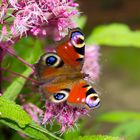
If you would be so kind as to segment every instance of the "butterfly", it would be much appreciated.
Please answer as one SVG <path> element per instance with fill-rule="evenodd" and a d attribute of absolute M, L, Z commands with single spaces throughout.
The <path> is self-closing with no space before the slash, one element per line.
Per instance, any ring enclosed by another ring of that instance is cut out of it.
<path fill-rule="evenodd" d="M 66 102 L 71 105 L 79 105 L 83 107 L 87 107 L 89 109 L 93 109 L 99 106 L 100 102 L 99 96 L 98 95 L 92 86 L 85 80 L 86 74 L 81 72 L 83 66 L 85 54 L 85 39 L 84 35 L 80 29 L 79 28 L 75 28 L 73 29 L 69 29 L 69 31 L 68 35 L 63 38 L 55 48 L 56 52 L 50 52 L 43 54 L 35 65 L 36 76 L 38 81 L 40 82 L 40 86 L 39 87 L 41 91 L 47 99 L 51 102 L 57 103 Z"/>

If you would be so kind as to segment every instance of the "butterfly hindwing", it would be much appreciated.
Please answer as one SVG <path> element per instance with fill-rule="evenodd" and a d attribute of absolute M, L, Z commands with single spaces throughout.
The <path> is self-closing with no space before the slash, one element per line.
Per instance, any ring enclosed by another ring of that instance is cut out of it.
<path fill-rule="evenodd" d="M 92 86 L 90 86 L 85 80 L 81 80 L 77 82 L 72 86 L 72 87 L 68 97 L 67 102 L 71 104 L 76 104 L 83 105 L 89 108 L 94 108 L 98 106 L 99 106 L 100 101 L 98 95 L 95 90 L 94 90 Z"/>

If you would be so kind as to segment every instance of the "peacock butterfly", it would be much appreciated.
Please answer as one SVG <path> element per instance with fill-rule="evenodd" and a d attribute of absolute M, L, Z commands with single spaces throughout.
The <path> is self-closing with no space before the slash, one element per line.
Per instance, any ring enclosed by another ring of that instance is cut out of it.
<path fill-rule="evenodd" d="M 83 67 L 85 52 L 85 40 L 84 35 L 80 29 L 79 28 L 75 28 L 73 29 L 69 29 L 69 31 L 68 35 L 61 40 L 55 49 L 57 51 L 55 52 L 51 52 L 43 54 L 35 65 L 36 75 L 39 82 L 41 83 L 39 87 L 40 87 L 41 91 L 45 96 L 48 99 L 52 102 L 57 103 L 66 102 L 71 105 L 79 105 L 85 107 L 89 109 L 93 109 L 99 106 L 100 102 L 98 95 L 92 86 L 85 80 L 84 79 L 86 75 L 86 74 L 81 72 L 82 67 Z"/>

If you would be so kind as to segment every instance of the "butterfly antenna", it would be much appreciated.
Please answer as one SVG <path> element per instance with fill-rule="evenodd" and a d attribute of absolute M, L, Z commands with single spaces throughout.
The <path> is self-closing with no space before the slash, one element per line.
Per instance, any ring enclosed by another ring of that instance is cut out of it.
<path fill-rule="evenodd" d="M 11 73 L 17 76 L 19 76 L 27 80 L 29 80 L 34 83 L 38 85 L 40 84 L 38 81 L 31 78 L 27 77 L 15 72 L 5 68 L 0 68 L 0 73 L 2 69 L 3 70 Z"/>

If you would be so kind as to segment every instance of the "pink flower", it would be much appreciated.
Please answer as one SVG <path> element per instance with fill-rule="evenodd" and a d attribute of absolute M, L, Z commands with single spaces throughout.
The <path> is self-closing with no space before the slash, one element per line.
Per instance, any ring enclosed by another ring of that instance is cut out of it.
<path fill-rule="evenodd" d="M 78 4 L 73 2 L 73 0 L 46 0 L 8 0 L 10 1 L 6 1 L 3 3 L 5 4 L 0 6 L 1 11 L 0 14 L 0 20 L 2 24 L 4 20 L 5 27 L 7 24 L 11 29 L 13 29 L 9 31 L 10 37 L 8 35 L 8 38 L 22 37 L 22 36 L 26 35 L 30 35 L 44 37 L 47 35 L 53 37 L 53 39 L 61 39 L 66 33 L 67 35 L 68 28 L 72 28 L 75 27 L 75 22 L 74 24 L 73 18 L 74 16 L 79 14 L 78 9 L 77 11 Z M 11 9 L 12 7 L 13 11 L 8 17 L 4 18 L 5 15 L 9 8 Z M 7 20 L 12 17 L 13 17 L 14 21 L 10 21 L 10 26 L 9 26 L 9 22 Z M 10 6 L 5 6 L 8 5 Z"/>
<path fill-rule="evenodd" d="M 64 133 L 66 130 L 71 129 L 75 126 L 76 126 L 76 123 L 78 119 L 82 116 L 87 114 L 88 112 L 88 110 L 87 109 L 78 107 L 70 106 L 66 103 L 65 102 L 63 103 L 55 104 L 57 103 L 48 102 L 46 99 L 46 106 L 45 104 L 46 110 L 44 114 L 43 122 L 41 123 L 45 124 L 48 123 L 52 125 L 53 125 L 53 120 L 55 119 L 57 122 L 61 127 L 60 133 Z"/>
<path fill-rule="evenodd" d="M 3 23 L 3 19 L 6 14 L 7 10 L 7 6 L 8 5 L 4 4 L 4 1 L 1 6 L 0 4 L 0 23 Z"/>
<path fill-rule="evenodd" d="M 99 78 L 100 71 L 99 60 L 100 53 L 99 52 L 99 46 L 93 45 L 95 46 L 86 46 L 85 49 L 85 59 L 84 64 L 82 70 L 83 72 L 89 75 L 89 80 L 97 81 Z"/>
<path fill-rule="evenodd" d="M 8 41 L 10 40 L 9 35 L 7 31 L 7 30 L 6 26 L 3 26 L 1 30 L 0 42 L 1 41 L 3 40 L 4 42 L 5 40 Z"/>

